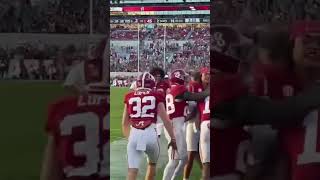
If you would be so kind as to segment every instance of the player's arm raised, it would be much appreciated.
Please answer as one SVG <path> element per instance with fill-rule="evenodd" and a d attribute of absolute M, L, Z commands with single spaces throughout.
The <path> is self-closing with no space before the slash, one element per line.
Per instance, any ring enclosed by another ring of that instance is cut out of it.
<path fill-rule="evenodd" d="M 42 168 L 40 176 L 40 180 L 63 180 L 63 174 L 62 170 L 59 166 L 56 155 L 55 150 L 55 141 L 53 136 L 49 135 L 48 140 L 48 142 L 45 149 L 43 162 L 42 164 Z"/>
<path fill-rule="evenodd" d="M 127 111 L 127 105 L 125 104 L 123 112 L 122 121 L 122 132 L 125 137 L 128 138 L 130 133 L 130 128 L 129 115 Z"/>
<path fill-rule="evenodd" d="M 238 98 L 231 101 L 226 102 L 218 104 L 213 110 L 212 117 L 222 120 L 231 120 L 235 122 L 233 123 L 240 124 L 288 124 L 297 123 L 303 120 L 306 115 L 311 111 L 319 107 L 320 105 L 320 82 L 317 82 L 312 86 L 306 89 L 301 93 L 296 96 L 289 97 L 283 100 L 279 101 L 274 101 L 259 97 L 251 96 L 243 96 Z"/>

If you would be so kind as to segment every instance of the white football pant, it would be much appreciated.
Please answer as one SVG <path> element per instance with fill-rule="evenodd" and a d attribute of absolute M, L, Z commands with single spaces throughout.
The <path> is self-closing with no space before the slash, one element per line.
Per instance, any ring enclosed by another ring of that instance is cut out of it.
<path fill-rule="evenodd" d="M 160 148 L 157 133 L 155 124 L 153 124 L 147 128 L 143 130 L 138 129 L 131 127 L 131 129 L 127 147 L 127 152 L 128 164 L 129 168 L 132 168 L 139 169 L 141 161 L 144 157 L 143 158 L 144 152 L 147 156 L 148 162 L 151 163 L 157 163 L 158 157 L 159 159 Z"/>

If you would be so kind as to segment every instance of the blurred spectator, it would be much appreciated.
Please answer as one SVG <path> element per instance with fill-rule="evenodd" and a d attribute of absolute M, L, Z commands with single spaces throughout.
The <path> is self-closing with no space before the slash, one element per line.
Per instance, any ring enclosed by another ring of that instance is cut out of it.
<path fill-rule="evenodd" d="M 29 33 L 89 33 L 90 29 L 90 14 L 89 9 L 90 5 L 88 0 L 49 0 L 43 1 L 19 0 L 1 0 L 0 5 L 0 32 L 13 32 L 20 33 L 18 32 Z M 107 29 L 107 20 L 106 8 L 105 1 L 93 0 L 93 33 L 106 33 Z"/>
<path fill-rule="evenodd" d="M 12 79 L 35 80 L 64 80 L 67 74 L 71 68 L 83 61 L 88 59 L 86 53 L 89 47 L 85 44 L 71 44 L 65 47 L 59 47 L 55 45 L 51 45 L 43 42 L 38 41 L 30 42 L 27 41 L 19 44 L 15 47 L 10 48 L 6 49 L 0 47 L 0 79 Z"/>
<path fill-rule="evenodd" d="M 164 68 L 169 72 L 173 69 L 184 69 L 187 71 L 190 69 L 198 68 L 202 66 L 209 66 L 209 47 L 210 37 L 209 24 L 169 24 L 165 26 L 156 24 L 152 25 L 148 24 L 149 25 L 140 25 L 139 30 L 140 37 L 139 58 L 139 71 L 147 71 L 152 67 L 156 66 Z M 111 70 L 115 72 L 138 72 L 138 49 L 137 45 L 138 37 L 138 27 L 136 23 L 131 25 L 111 25 Z M 164 33 L 165 35 L 166 42 L 164 42 Z M 126 46 L 122 41 L 126 41 Z"/>

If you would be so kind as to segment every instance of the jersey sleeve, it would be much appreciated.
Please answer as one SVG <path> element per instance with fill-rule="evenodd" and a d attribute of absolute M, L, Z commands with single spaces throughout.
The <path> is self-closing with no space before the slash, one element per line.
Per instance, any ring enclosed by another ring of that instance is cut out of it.
<path fill-rule="evenodd" d="M 197 84 L 194 82 L 190 82 L 188 87 L 188 91 L 190 92 L 194 92 L 192 93 L 196 92 Z"/>
<path fill-rule="evenodd" d="M 165 103 L 165 96 L 162 94 L 158 92 L 158 93 L 155 94 L 156 100 L 157 98 L 157 102 L 158 104 L 161 103 Z"/>
<path fill-rule="evenodd" d="M 171 94 L 174 98 L 185 93 L 186 91 L 187 93 L 187 88 L 185 86 L 181 85 L 175 87 L 171 90 L 170 94 L 171 92 Z"/>

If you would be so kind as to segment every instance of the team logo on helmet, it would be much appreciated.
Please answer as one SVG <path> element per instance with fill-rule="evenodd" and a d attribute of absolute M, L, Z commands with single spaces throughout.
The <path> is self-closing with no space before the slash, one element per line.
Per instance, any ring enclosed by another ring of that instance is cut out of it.
<path fill-rule="evenodd" d="M 187 78 L 187 73 L 183 70 L 176 70 L 172 72 L 170 77 L 170 81 L 173 83 L 184 84 L 185 82 L 186 76 Z"/>

